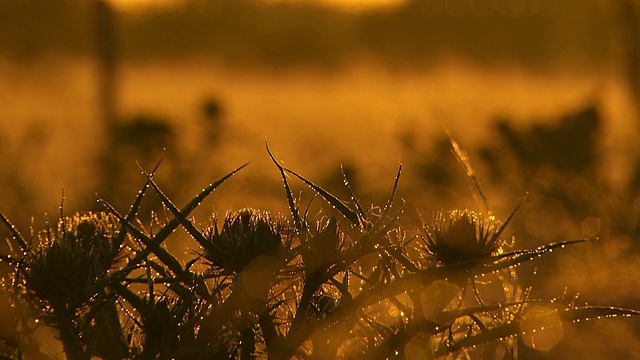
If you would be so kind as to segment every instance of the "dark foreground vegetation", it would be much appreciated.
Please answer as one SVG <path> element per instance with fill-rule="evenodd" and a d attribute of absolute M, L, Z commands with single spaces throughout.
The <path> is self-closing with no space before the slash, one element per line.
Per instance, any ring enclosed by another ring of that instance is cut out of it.
<path fill-rule="evenodd" d="M 155 171 L 143 173 L 147 180 L 127 212 L 100 199 L 105 211 L 65 215 L 61 205 L 59 219 L 26 236 L 18 231 L 3 214 L 0 218 L 13 235 L 8 241 L 12 253 L 0 256 L 11 272 L 3 280 L 3 298 L 11 304 L 10 321 L 3 324 L 3 359 L 48 358 L 33 335 L 40 326 L 55 329 L 67 359 L 122 359 L 220 359 L 224 358 L 315 359 L 351 358 L 372 359 L 422 359 L 462 353 L 475 358 L 516 358 L 521 350 L 549 351 L 562 339 L 564 328 L 583 319 L 638 315 L 638 311 L 597 304 L 581 304 L 573 297 L 533 297 L 530 287 L 519 282 L 519 265 L 561 255 L 565 248 L 586 246 L 591 239 L 563 240 L 517 251 L 504 232 L 520 206 L 500 222 L 487 207 L 484 213 L 468 210 L 443 211 L 415 226 L 402 224 L 403 205 L 396 198 L 402 168 L 391 183 L 387 202 L 368 205 L 357 198 L 344 178 L 349 199 L 342 200 L 285 166 L 267 149 L 282 179 L 290 213 L 287 217 L 255 209 L 243 209 L 222 215 L 213 214 L 201 224 L 190 218 L 191 212 L 244 165 L 209 185 L 183 207 L 173 203 L 154 181 Z M 148 224 L 138 219 L 138 210 L 150 191 L 164 204 L 164 215 L 156 214 Z M 187 257 L 170 252 L 166 245 L 173 241 L 196 241 Z M 290 181 L 299 180 L 313 189 L 314 198 L 293 195 Z M 454 151 L 477 186 L 477 181 L 464 152 L 452 141 Z"/>

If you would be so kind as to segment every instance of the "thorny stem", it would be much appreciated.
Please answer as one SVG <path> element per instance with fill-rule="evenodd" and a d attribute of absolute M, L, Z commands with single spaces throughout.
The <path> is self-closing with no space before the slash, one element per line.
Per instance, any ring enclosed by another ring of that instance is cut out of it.
<path fill-rule="evenodd" d="M 287 335 L 285 348 L 282 349 L 282 353 L 277 354 L 273 359 L 289 359 L 294 355 L 300 345 L 306 338 L 306 333 L 305 328 L 309 325 L 309 316 L 311 301 L 313 295 L 321 284 L 320 282 L 309 279 L 308 280 L 303 289 L 297 309 L 289 331 Z"/>
<path fill-rule="evenodd" d="M 241 350 L 240 348 L 241 354 L 241 360 L 250 360 L 255 359 L 255 333 L 253 328 L 250 326 L 240 331 L 241 332 L 240 336 L 241 340 Z"/>
<path fill-rule="evenodd" d="M 73 321 L 73 311 L 67 308 L 67 306 L 62 304 L 58 304 L 56 305 L 52 305 L 55 318 L 60 335 L 60 339 L 63 345 L 63 348 L 67 358 L 71 360 L 88 360 L 90 359 L 89 355 L 84 352 L 81 340 Z"/>

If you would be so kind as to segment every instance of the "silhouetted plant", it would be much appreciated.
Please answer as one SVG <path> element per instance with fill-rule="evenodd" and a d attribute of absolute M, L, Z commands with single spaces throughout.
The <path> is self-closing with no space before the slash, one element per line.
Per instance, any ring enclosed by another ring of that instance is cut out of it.
<path fill-rule="evenodd" d="M 464 352 L 473 357 L 473 348 L 490 349 L 496 343 L 515 358 L 518 353 L 513 341 L 518 336 L 525 344 L 542 349 L 553 347 L 565 322 L 605 316 L 638 315 L 637 311 L 603 306 L 580 306 L 551 299 L 531 299 L 528 290 L 520 288 L 513 267 L 585 240 L 560 241 L 530 250 L 509 251 L 501 237 L 514 212 L 501 225 L 491 216 L 468 210 L 441 212 L 421 229 L 406 229 L 399 223 L 403 208 L 394 205 L 402 168 L 397 173 L 386 204 L 364 206 L 344 180 L 350 200 L 345 202 L 294 171 L 282 166 L 268 150 L 283 180 L 290 218 L 250 208 L 228 213 L 221 220 L 215 213 L 207 226 L 199 226 L 188 216 L 203 200 L 244 165 L 204 189 L 180 210 L 154 181 L 152 172 L 125 216 L 104 200 L 108 213 L 62 216 L 55 229 L 46 228 L 39 236 L 39 242 L 25 240 L 3 215 L 1 219 L 11 230 L 14 253 L 0 258 L 13 268 L 13 280 L 3 288 L 13 302 L 21 324 L 15 328 L 27 339 L 34 319 L 58 331 L 67 358 L 201 359 L 222 358 L 317 359 L 340 358 L 384 359 L 393 358 L 435 357 Z M 154 189 L 170 217 L 145 228 L 137 219 L 138 210 L 148 188 Z M 294 198 L 289 182 L 292 177 L 303 181 L 329 205 L 314 215 L 300 207 L 302 198 Z M 180 225 L 199 246 L 189 259 L 178 258 L 163 245 Z"/>

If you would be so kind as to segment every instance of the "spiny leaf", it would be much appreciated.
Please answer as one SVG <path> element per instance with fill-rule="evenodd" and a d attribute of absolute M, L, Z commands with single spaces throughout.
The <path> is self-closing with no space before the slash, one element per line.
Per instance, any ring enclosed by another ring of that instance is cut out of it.
<path fill-rule="evenodd" d="M 293 197 L 284 168 L 276 159 L 272 152 L 270 150 L 267 142 L 265 139 L 265 144 L 268 154 L 278 169 L 281 174 L 282 179 L 284 184 L 286 195 L 289 206 L 294 222 L 296 229 L 300 235 L 304 237 L 306 234 L 306 223 L 301 218 Z"/>
<path fill-rule="evenodd" d="M 224 176 L 204 189 L 179 212 L 185 217 L 196 207 L 214 190 L 225 181 L 243 168 L 249 164 L 247 163 Z M 156 249 L 161 252 L 164 250 L 160 245 L 180 224 L 178 218 L 172 219 L 160 229 L 146 246 L 150 248 Z M 101 199 L 99 201 L 119 218 L 130 230 L 135 232 L 138 238 L 141 235 L 149 239 L 146 235 L 132 225 L 131 222 L 124 218 L 107 202 Z M 118 272 L 127 274 L 131 271 L 143 260 L 147 257 L 148 251 L 143 250 L 137 253 L 135 257 L 129 261 L 127 266 Z M 174 266 L 176 270 L 178 269 Z"/>
<path fill-rule="evenodd" d="M 22 253 L 27 252 L 29 247 L 20 233 L 17 229 L 8 219 L 4 214 L 0 212 L 0 221 L 2 221 L 9 230 L 11 233 L 13 238 L 17 243 Z"/>
<path fill-rule="evenodd" d="M 183 217 L 187 216 L 210 194 L 219 186 L 232 176 L 248 165 L 250 163 L 246 163 L 239 167 L 208 186 L 204 189 L 186 205 L 179 211 Z M 154 237 L 155 243 L 160 243 L 176 229 L 180 223 L 179 219 L 174 218 L 159 230 Z"/>
<path fill-rule="evenodd" d="M 521 333 L 520 321 L 514 321 L 509 323 L 493 328 L 487 330 L 476 335 L 470 336 L 450 344 L 440 346 L 434 353 L 435 357 L 445 356 L 447 354 L 453 353 L 463 349 L 494 341 Z M 625 316 L 636 316 L 640 315 L 640 311 L 636 310 L 612 307 L 596 306 L 586 306 L 582 307 L 573 307 L 556 311 L 563 322 L 570 322 L 588 319 L 604 317 Z"/>
<path fill-rule="evenodd" d="M 340 212 L 344 216 L 350 221 L 354 224 L 360 224 L 360 219 L 356 213 L 340 200 L 330 193 L 319 186 L 308 180 L 294 171 L 287 168 L 283 168 L 283 170 L 292 174 L 297 177 L 306 184 L 323 197 L 326 201 Z"/>
<path fill-rule="evenodd" d="M 359 216 L 362 218 L 366 218 L 366 213 L 364 209 L 360 204 L 357 198 L 352 190 L 345 173 L 344 169 L 342 165 L 340 165 L 341 173 L 343 177 L 343 182 L 349 193 L 351 200 L 353 201 Z"/>
<path fill-rule="evenodd" d="M 139 209 L 146 191 L 149 187 L 149 180 L 147 179 L 145 183 L 138 193 L 125 218 L 127 221 L 131 222 L 134 220 L 137 213 Z M 127 232 L 127 227 L 123 224 L 121 230 L 115 239 L 116 244 L 120 244 L 123 242 Z M 156 164 L 152 172 L 151 171 L 151 176 L 154 176 L 158 169 L 162 160 L 162 156 Z"/>
<path fill-rule="evenodd" d="M 137 294 L 129 289 L 129 288 L 118 282 L 114 282 L 114 283 L 110 285 L 110 289 L 112 290 L 121 297 L 125 300 L 139 313 L 143 313 L 146 307 L 146 303 L 141 295 Z M 143 325 L 138 322 L 136 318 L 132 317 L 131 318 L 136 324 L 141 327 Z M 129 312 L 125 312 L 126 314 L 130 314 Z"/>
<path fill-rule="evenodd" d="M 510 222 L 513 217 L 517 212 L 526 198 L 529 194 L 529 192 L 526 192 L 525 194 L 517 205 L 504 222 L 500 227 L 494 234 L 491 239 L 492 242 L 496 242 L 506 227 Z"/>
<path fill-rule="evenodd" d="M 195 227 L 182 213 L 164 193 L 155 182 L 150 175 L 143 171 L 143 174 L 147 177 L 149 184 L 152 186 L 163 203 L 171 212 L 179 222 L 188 232 L 195 240 L 204 246 L 207 242 L 207 241 L 204 235 L 198 231 Z"/>
<path fill-rule="evenodd" d="M 190 269 L 200 258 L 200 256 L 198 256 L 190 260 L 185 264 L 185 268 L 186 270 L 190 270 Z"/>
<path fill-rule="evenodd" d="M 640 315 L 640 311 L 639 310 L 605 306 L 584 306 L 580 307 L 571 307 L 558 312 L 563 321 L 573 321 L 596 318 L 603 317 L 630 316 L 636 316 Z"/>
<path fill-rule="evenodd" d="M 381 218 L 384 218 L 389 210 L 393 204 L 394 199 L 395 201 L 395 196 L 398 186 L 402 170 L 402 164 L 399 164 L 398 170 L 395 178 L 393 187 L 390 195 L 388 200 L 383 209 L 381 216 Z"/>
<path fill-rule="evenodd" d="M 489 257 L 476 259 L 449 264 L 440 267 L 424 270 L 421 274 L 430 278 L 441 276 L 446 277 L 448 272 L 451 275 L 466 272 L 473 275 L 478 275 L 485 274 L 510 267 L 516 266 L 522 263 L 544 255 L 551 252 L 556 249 L 592 240 L 594 239 L 580 239 L 561 241 L 541 246 L 535 249 L 529 250 L 519 250 Z"/>
<path fill-rule="evenodd" d="M 132 235 L 141 241 L 149 251 L 153 252 L 172 272 L 188 283 L 190 283 L 190 279 L 187 272 L 184 271 L 179 261 L 170 253 L 159 244 L 141 231 L 128 221 L 109 204 L 103 201 L 101 201 L 121 222 L 124 225 L 128 228 Z M 121 275 L 121 273 L 127 274 L 135 268 L 147 255 L 146 250 L 138 253 L 134 259 L 130 260 L 126 267 L 113 273 L 116 274 Z"/>
<path fill-rule="evenodd" d="M 486 274 L 513 266 L 546 254 L 554 249 L 586 241 L 590 239 L 578 239 L 558 242 L 543 246 L 534 250 L 522 251 L 491 257 L 481 262 L 467 261 L 434 268 L 430 268 L 406 275 L 390 283 L 383 283 L 361 292 L 352 300 L 337 309 L 324 319 L 315 325 L 321 328 L 325 328 L 350 316 L 365 307 L 379 301 L 413 289 L 417 286 L 425 287 L 437 280 L 463 275 L 469 276 Z"/>
<path fill-rule="evenodd" d="M 499 255 L 488 259 L 489 260 L 483 262 L 484 268 L 480 269 L 480 273 L 485 273 L 499 270 L 507 268 L 507 267 L 516 266 L 522 263 L 549 253 L 558 248 L 563 248 L 567 246 L 585 242 L 594 239 L 577 239 L 571 240 L 561 241 L 541 246 L 533 250 L 517 251 Z M 456 264 L 452 264 L 454 267 Z"/>

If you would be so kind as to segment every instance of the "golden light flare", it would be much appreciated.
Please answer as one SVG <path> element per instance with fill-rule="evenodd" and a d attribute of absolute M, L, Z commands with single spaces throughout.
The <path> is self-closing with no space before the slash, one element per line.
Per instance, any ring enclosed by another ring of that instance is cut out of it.
<path fill-rule="evenodd" d="M 552 308 L 541 306 L 535 306 L 525 311 L 520 322 L 521 337 L 523 342 L 530 347 L 542 351 L 549 351 L 558 344 L 563 337 L 564 331 L 562 322 L 556 310 Z"/>
<path fill-rule="evenodd" d="M 420 296 L 421 301 L 425 317 L 431 320 L 444 323 L 452 320 L 449 315 L 445 314 L 443 311 L 451 307 L 460 301 L 462 289 L 457 285 L 445 280 L 438 280 L 429 285 Z"/>

